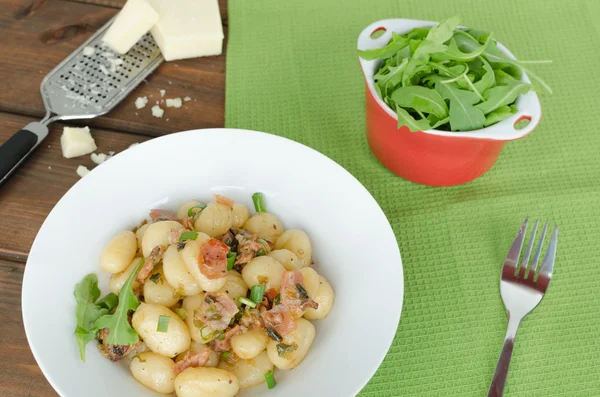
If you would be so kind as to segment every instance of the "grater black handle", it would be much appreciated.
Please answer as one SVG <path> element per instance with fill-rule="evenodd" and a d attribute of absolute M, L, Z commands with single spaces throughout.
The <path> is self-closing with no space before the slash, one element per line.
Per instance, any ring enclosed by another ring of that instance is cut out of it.
<path fill-rule="evenodd" d="M 13 172 L 32 151 L 37 145 L 47 134 L 48 130 L 46 126 L 39 123 L 31 123 L 23 129 L 17 132 L 0 146 L 0 185 L 4 183 Z"/>

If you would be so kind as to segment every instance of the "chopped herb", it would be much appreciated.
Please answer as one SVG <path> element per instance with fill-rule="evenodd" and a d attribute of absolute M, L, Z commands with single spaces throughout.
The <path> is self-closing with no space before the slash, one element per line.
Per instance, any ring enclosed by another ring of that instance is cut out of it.
<path fill-rule="evenodd" d="M 96 304 L 98 307 L 102 308 L 107 309 L 108 312 L 110 312 L 117 306 L 118 302 L 118 297 L 117 295 L 113 293 L 109 293 L 103 298 L 99 300 Z"/>
<path fill-rule="evenodd" d="M 266 207 L 264 199 L 262 193 L 258 192 L 257 192 L 252 195 L 253 202 L 255 207 L 255 211 L 258 213 L 262 212 L 266 212 Z"/>
<path fill-rule="evenodd" d="M 236 261 L 237 253 L 233 252 L 228 252 L 227 255 L 227 270 L 232 270 Z"/>
<path fill-rule="evenodd" d="M 274 299 L 273 301 L 273 305 L 277 305 L 280 304 L 280 294 L 277 294 Z"/>
<path fill-rule="evenodd" d="M 266 331 L 267 334 L 271 339 L 280 343 L 282 342 L 282 338 L 280 334 L 272 328 L 267 328 Z"/>
<path fill-rule="evenodd" d="M 309 297 L 309 296 L 306 290 L 302 284 L 298 283 L 296 285 L 297 291 L 298 289 L 299 297 L 302 299 L 308 299 Z"/>
<path fill-rule="evenodd" d="M 173 310 L 182 320 L 185 320 L 187 317 L 187 310 L 182 308 L 177 308 Z"/>
<path fill-rule="evenodd" d="M 182 241 L 177 243 L 177 250 L 180 251 L 185 248 L 186 242 L 187 241 Z"/>
<path fill-rule="evenodd" d="M 276 385 L 276 381 L 275 379 L 273 370 L 270 370 L 265 373 L 265 377 L 268 388 L 269 389 L 273 389 Z"/>
<path fill-rule="evenodd" d="M 257 251 L 256 256 L 257 257 L 264 256 L 265 254 L 265 250 L 261 248 L 261 249 Z"/>
<path fill-rule="evenodd" d="M 196 240 L 197 236 L 198 236 L 198 232 L 194 231 L 188 231 L 181 233 L 181 234 L 179 238 L 179 242 L 183 242 L 187 240 Z"/>
<path fill-rule="evenodd" d="M 230 358 L 230 353 L 231 352 L 225 351 L 221 353 L 221 357 L 226 360 Z"/>
<path fill-rule="evenodd" d="M 161 279 L 161 274 L 159 273 L 153 273 L 149 278 L 153 283 L 157 284 Z"/>
<path fill-rule="evenodd" d="M 256 307 L 256 303 L 251 300 L 248 299 L 244 297 L 239 297 L 238 300 L 241 303 L 252 308 L 254 308 Z"/>
<path fill-rule="evenodd" d="M 264 284 L 259 284 L 261 285 L 256 285 L 251 288 L 250 300 L 251 300 L 257 304 L 261 303 L 262 302 L 266 287 Z"/>
<path fill-rule="evenodd" d="M 140 355 L 137 355 L 133 358 L 136 358 L 140 361 L 138 362 L 145 363 L 146 361 L 146 360 L 141 358 L 141 357 L 138 356 Z"/>
<path fill-rule="evenodd" d="M 119 295 L 119 304 L 113 314 L 105 314 L 94 322 L 95 329 L 109 328 L 109 334 L 107 342 L 110 344 L 123 345 L 129 346 L 135 344 L 139 341 L 139 337 L 137 333 L 131 326 L 128 320 L 128 314 L 130 310 L 135 310 L 139 306 L 139 302 L 132 289 L 132 284 L 140 268 L 144 262 L 144 258 L 141 258 L 121 288 Z"/>
<path fill-rule="evenodd" d="M 169 323 L 172 317 L 168 316 L 160 315 L 158 320 L 157 329 L 158 332 L 167 332 L 168 330 Z"/>
<path fill-rule="evenodd" d="M 297 349 L 299 345 L 295 344 L 290 345 L 283 343 L 278 343 L 276 346 L 278 354 L 281 357 L 285 357 L 287 353 L 289 353 Z"/>
<path fill-rule="evenodd" d="M 217 321 L 221 319 L 223 317 L 220 314 L 216 313 L 214 314 L 210 317 L 210 321 Z"/>
<path fill-rule="evenodd" d="M 194 218 L 207 206 L 204 204 L 199 204 L 195 206 L 189 208 L 187 213 L 188 217 L 194 217 Z M 196 209 L 198 209 L 198 211 L 193 211 Z"/>
<path fill-rule="evenodd" d="M 225 333 L 222 331 L 215 331 L 213 335 L 214 339 L 218 340 L 219 341 L 223 341 L 225 338 Z"/>

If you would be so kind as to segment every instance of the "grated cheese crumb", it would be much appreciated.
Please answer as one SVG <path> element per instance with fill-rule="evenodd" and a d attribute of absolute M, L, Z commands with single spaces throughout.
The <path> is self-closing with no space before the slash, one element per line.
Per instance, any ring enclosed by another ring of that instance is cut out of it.
<path fill-rule="evenodd" d="M 135 105 L 137 109 L 140 109 L 145 107 L 146 106 L 148 102 L 148 98 L 145 96 L 143 97 L 138 97 L 135 102 Z"/>
<path fill-rule="evenodd" d="M 162 89 L 159 90 L 161 97 L 165 97 L 164 96 L 166 92 L 166 90 Z"/>
<path fill-rule="evenodd" d="M 152 113 L 152 116 L 159 118 L 163 118 L 162 117 L 164 113 L 164 109 L 157 105 L 156 105 L 151 108 Z"/>
<path fill-rule="evenodd" d="M 85 176 L 91 171 L 86 167 L 82 165 L 79 165 L 76 171 L 77 175 L 78 175 L 83 178 Z"/>
<path fill-rule="evenodd" d="M 184 102 L 191 101 L 192 98 L 188 96 L 184 97 L 183 100 Z"/>
<path fill-rule="evenodd" d="M 50 166 L 48 166 L 48 170 L 51 170 L 53 168 Z"/>
<path fill-rule="evenodd" d="M 168 107 L 181 108 L 182 106 L 182 99 L 180 98 L 175 98 L 171 99 L 170 98 L 166 99 L 166 106 Z"/>
<path fill-rule="evenodd" d="M 127 148 L 131 148 L 140 144 L 139 142 L 135 142 L 137 143 L 133 143 Z"/>
<path fill-rule="evenodd" d="M 94 48 L 90 46 L 85 46 L 83 50 L 83 55 L 88 57 L 93 55 L 95 53 L 95 49 Z"/>

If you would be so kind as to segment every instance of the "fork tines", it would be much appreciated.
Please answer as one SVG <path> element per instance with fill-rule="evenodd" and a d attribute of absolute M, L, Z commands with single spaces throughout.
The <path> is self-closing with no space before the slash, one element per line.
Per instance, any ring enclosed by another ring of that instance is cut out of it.
<path fill-rule="evenodd" d="M 508 267 L 513 269 L 515 278 L 519 278 L 536 282 L 539 275 L 543 275 L 545 280 L 551 278 L 554 266 L 558 234 L 558 227 L 555 225 L 547 251 L 542 262 L 542 265 L 538 273 L 538 266 L 544 242 L 548 228 L 548 222 L 545 223 L 531 262 L 530 259 L 534 246 L 539 223 L 539 220 L 536 220 L 529 242 L 521 260 L 520 266 L 518 265 L 527 230 L 529 218 L 526 218 L 519 231 L 511 247 L 504 263 L 504 267 Z"/>

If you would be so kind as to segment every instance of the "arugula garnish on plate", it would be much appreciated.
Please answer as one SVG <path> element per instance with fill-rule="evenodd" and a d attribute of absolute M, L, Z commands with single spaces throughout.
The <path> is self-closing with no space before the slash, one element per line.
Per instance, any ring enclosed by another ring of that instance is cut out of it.
<path fill-rule="evenodd" d="M 374 78 L 376 92 L 391 109 L 395 110 L 398 116 L 398 127 L 406 126 L 412 131 L 435 129 L 451 131 L 470 131 L 490 126 L 509 117 L 517 112 L 516 101 L 519 95 L 528 93 L 532 86 L 520 80 L 524 72 L 545 91 L 551 94 L 551 88 L 523 64 L 548 63 L 552 61 L 516 61 L 508 58 L 497 47 L 497 43 L 490 32 L 458 28 L 459 19 L 454 17 L 436 26 L 413 29 L 402 36 L 394 32 L 386 47 L 370 50 L 359 50 L 359 55 L 366 60 L 380 59 L 382 63 Z"/>
<path fill-rule="evenodd" d="M 135 310 L 139 306 L 139 302 L 132 289 L 132 283 L 144 261 L 143 257 L 123 285 L 118 296 L 112 293 L 99 300 L 100 292 L 97 276 L 93 274 L 87 274 L 80 283 L 75 286 L 74 294 L 77 304 L 75 313 L 77 324 L 74 334 L 78 345 L 81 359 L 85 362 L 85 346 L 95 338 L 98 331 L 104 328 L 109 328 L 108 343 L 118 345 L 132 345 L 138 342 L 139 336 L 129 323 L 128 314 L 129 310 Z"/>

